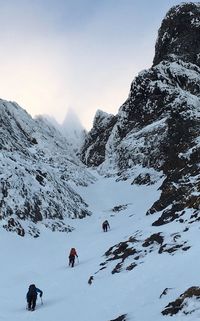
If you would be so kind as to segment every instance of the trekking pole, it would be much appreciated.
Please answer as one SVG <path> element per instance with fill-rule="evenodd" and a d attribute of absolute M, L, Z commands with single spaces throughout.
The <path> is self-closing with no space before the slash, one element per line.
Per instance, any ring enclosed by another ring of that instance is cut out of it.
<path fill-rule="evenodd" d="M 41 305 L 43 305 L 43 301 L 41 296 Z"/>
<path fill-rule="evenodd" d="M 77 256 L 77 260 L 79 264 L 79 258 Z"/>

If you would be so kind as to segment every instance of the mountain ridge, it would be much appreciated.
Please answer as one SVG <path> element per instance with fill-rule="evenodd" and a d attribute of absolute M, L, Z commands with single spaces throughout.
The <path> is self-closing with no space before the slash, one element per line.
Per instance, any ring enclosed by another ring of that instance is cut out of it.
<path fill-rule="evenodd" d="M 198 221 L 199 199 L 199 179 L 200 145 L 199 141 L 200 89 L 200 68 L 198 64 L 198 56 L 194 62 L 194 56 L 188 55 L 184 59 L 183 54 L 184 48 L 179 46 L 179 42 L 183 41 L 183 32 L 179 25 L 186 19 L 187 27 L 184 36 L 189 36 L 193 29 L 199 30 L 199 4 L 185 3 L 170 9 L 163 21 L 158 35 L 154 63 L 150 69 L 142 71 L 132 82 L 128 98 L 120 108 L 116 116 L 98 110 L 94 119 L 93 127 L 86 137 L 85 142 L 81 150 L 74 149 L 73 144 L 53 127 L 48 121 L 41 117 L 34 120 L 15 103 L 11 103 L 1 100 L 1 120 L 2 124 L 1 147 L 8 160 L 8 167 L 15 176 L 15 167 L 11 164 L 14 152 L 24 165 L 25 171 L 20 169 L 19 176 L 33 175 L 33 182 L 39 184 L 39 190 L 45 190 L 54 180 L 53 192 L 50 196 L 57 195 L 55 199 L 60 199 L 58 189 L 64 196 L 66 188 L 70 201 L 73 193 L 71 186 L 76 183 L 86 185 L 95 179 L 86 167 L 93 167 L 102 175 L 116 177 L 116 181 L 132 178 L 132 184 L 151 185 L 164 178 L 163 182 L 160 187 L 161 193 L 160 197 L 149 209 L 146 214 L 159 213 L 159 217 L 152 223 L 157 225 L 169 223 L 174 220 L 183 220 L 185 209 L 189 209 L 191 214 L 189 222 L 193 222 L 195 216 Z M 8 195 L 10 180 L 15 185 L 12 177 L 3 175 L 4 168 L 2 164 L 1 177 L 1 188 L 3 196 L 1 206 L 4 210 L 3 218 L 12 214 L 14 209 L 5 209 L 9 199 Z M 36 207 L 34 200 L 33 205 L 24 207 L 26 214 L 32 209 L 31 219 L 36 222 L 42 220 L 43 216 L 37 208 L 43 208 L 39 203 L 44 201 L 39 200 Z M 70 216 L 82 217 L 81 211 L 87 214 L 87 210 L 76 211 L 76 200 L 86 208 L 86 204 L 76 195 L 74 199 L 74 205 L 65 204 L 70 210 Z M 166 55 L 162 55 L 162 47 L 167 39 L 171 39 L 173 31 L 169 27 L 172 21 L 176 27 L 176 41 L 173 40 Z M 57 209 L 57 200 L 54 204 L 55 217 L 64 218 L 63 198 L 61 198 L 61 211 Z M 28 162 L 33 166 L 39 161 L 40 166 L 34 172 L 30 169 L 26 169 Z M 50 206 L 48 206 L 48 213 L 44 210 L 44 217 L 54 217 L 50 212 Z M 45 170 L 44 166 L 55 172 L 53 176 Z M 196 31 L 192 39 L 194 46 L 197 36 Z M 27 191 L 23 184 L 22 185 L 26 192 L 21 191 L 22 195 L 26 195 Z M 168 35 L 163 39 L 163 33 Z M 49 205 L 52 203 L 49 195 Z M 41 198 L 35 195 L 36 200 Z M 33 212 L 37 213 L 36 219 Z"/>
<path fill-rule="evenodd" d="M 159 33 L 154 64 L 150 69 L 142 71 L 132 82 L 128 98 L 120 108 L 116 116 L 98 110 L 94 119 L 93 127 L 86 137 L 84 146 L 77 152 L 73 149 L 72 143 L 47 121 L 42 117 L 33 119 L 15 103 L 0 100 L 0 193 L 1 253 L 1 271 L 2 299 L 0 303 L 1 316 L 6 320 L 27 320 L 27 314 L 20 293 L 25 293 L 24 284 L 35 283 L 44 290 L 44 305 L 37 304 L 37 321 L 63 319 L 67 316 L 72 321 L 115 321 L 135 320 L 140 321 L 160 321 L 169 316 L 178 321 L 183 320 L 194 321 L 199 320 L 199 277 L 200 263 L 198 259 L 199 248 L 200 192 L 200 72 L 197 56 L 192 55 L 192 49 L 183 56 L 184 46 L 176 48 L 186 35 L 187 38 L 193 29 L 200 31 L 199 4 L 182 4 L 171 9 L 164 20 Z M 163 55 L 163 49 L 173 29 L 162 39 L 171 21 L 175 27 L 182 20 L 187 19 L 187 34 L 178 32 L 178 38 L 169 43 L 169 52 Z M 77 250 L 79 257 L 73 269 L 68 267 L 68 252 L 73 245 Z M 105 219 L 109 220 L 111 229 L 107 232 L 101 231 L 102 223 Z M 87 282 L 93 276 L 92 285 Z M 191 36 L 192 46 L 196 44 Z M 6 231 L 16 232 L 9 235 Z"/>
<path fill-rule="evenodd" d="M 186 3 L 174 7 L 169 11 L 164 19 L 159 31 L 153 67 L 143 71 L 133 80 L 128 98 L 120 108 L 115 117 L 116 121 L 109 130 L 109 134 L 100 139 L 104 142 L 104 151 L 96 138 L 91 139 L 92 133 L 99 130 L 96 124 L 88 135 L 91 144 L 86 143 L 82 152 L 82 159 L 87 165 L 94 166 L 104 175 L 117 175 L 118 179 L 127 179 L 132 177 L 134 182 L 142 185 L 146 181 L 144 177 L 137 176 L 138 166 L 145 167 L 147 183 L 155 180 L 155 175 L 151 178 L 153 171 L 159 177 L 164 176 L 165 180 L 160 188 L 162 192 L 160 197 L 147 212 L 147 215 L 160 212 L 160 219 L 155 220 L 154 224 L 165 224 L 184 215 L 184 209 L 191 209 L 191 217 L 189 221 L 193 221 L 192 217 L 197 215 L 200 208 L 199 195 L 199 179 L 200 147 L 199 143 L 200 121 L 200 69 L 198 65 L 198 54 L 194 57 L 191 53 L 193 46 L 199 53 L 199 47 L 195 45 L 198 40 L 200 28 L 199 4 L 190 4 Z M 191 38 L 192 44 L 190 54 L 185 53 L 182 29 L 177 29 L 177 37 L 175 42 L 170 38 L 174 28 L 168 30 L 170 25 L 182 25 L 186 18 L 187 26 L 184 32 L 184 37 L 190 37 L 195 27 L 195 32 Z M 162 54 L 163 36 L 166 32 L 172 42 L 166 54 Z M 94 153 L 97 161 L 93 164 L 88 158 L 84 157 Z M 191 176 L 192 183 L 187 178 Z M 182 41 L 183 46 L 179 47 Z"/>
<path fill-rule="evenodd" d="M 82 218 L 91 214 L 87 209 L 88 205 L 84 201 L 73 189 L 73 184 L 87 185 L 88 183 L 92 183 L 95 179 L 81 163 L 70 144 L 64 136 L 45 119 L 40 117 L 34 120 L 30 115 L 15 103 L 8 102 L 1 100 L 1 132 L 0 147 L 1 151 L 0 158 L 0 182 L 1 200 L 0 204 L 1 214 L 1 225 L 9 231 L 16 231 L 19 235 L 23 236 L 27 233 L 37 237 L 40 233 L 40 229 L 36 223 L 41 222 L 46 226 L 53 230 L 70 231 L 74 228 L 70 226 L 71 221 L 65 222 L 68 218 Z M 28 228 L 26 223 L 27 219 L 29 221 Z"/>

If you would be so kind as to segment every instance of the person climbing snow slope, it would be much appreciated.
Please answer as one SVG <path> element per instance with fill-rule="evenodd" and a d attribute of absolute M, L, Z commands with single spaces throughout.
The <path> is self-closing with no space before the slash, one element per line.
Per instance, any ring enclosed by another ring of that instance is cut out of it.
<path fill-rule="evenodd" d="M 69 266 L 74 267 L 75 259 L 76 256 L 78 259 L 78 256 L 75 248 L 71 248 L 69 256 Z"/>
<path fill-rule="evenodd" d="M 107 232 L 108 228 L 110 229 L 110 226 L 108 221 L 106 219 L 102 224 L 102 228 L 104 232 Z"/>
<path fill-rule="evenodd" d="M 40 289 L 36 288 L 35 284 L 31 284 L 29 287 L 28 291 L 26 296 L 28 305 L 28 310 L 33 311 L 34 311 L 36 306 L 37 294 L 40 293 L 40 297 L 42 297 L 43 293 Z"/>

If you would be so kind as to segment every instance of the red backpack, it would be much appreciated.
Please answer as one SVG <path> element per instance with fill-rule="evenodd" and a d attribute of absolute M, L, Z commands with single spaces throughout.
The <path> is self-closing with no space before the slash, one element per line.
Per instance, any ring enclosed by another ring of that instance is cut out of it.
<path fill-rule="evenodd" d="M 77 254 L 75 248 L 72 248 L 70 252 L 70 256 L 73 255 L 71 256 L 76 256 Z"/>

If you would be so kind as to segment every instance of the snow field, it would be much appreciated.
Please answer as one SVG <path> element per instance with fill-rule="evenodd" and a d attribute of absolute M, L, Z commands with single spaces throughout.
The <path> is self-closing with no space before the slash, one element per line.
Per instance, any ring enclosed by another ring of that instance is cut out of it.
<path fill-rule="evenodd" d="M 112 246 L 127 239 L 137 231 L 145 238 L 156 232 L 176 232 L 180 230 L 180 225 L 174 222 L 160 227 L 152 227 L 151 225 L 157 214 L 146 216 L 145 214 L 150 205 L 156 200 L 160 192 L 157 190 L 160 184 L 152 186 L 136 186 L 130 185 L 130 181 L 116 182 L 111 178 L 107 179 L 98 177 L 97 182 L 86 187 L 76 187 L 77 191 L 89 205 L 89 209 L 93 212 L 93 216 L 80 220 L 69 220 L 76 230 L 71 233 L 53 233 L 43 227 L 43 231 L 41 237 L 34 239 L 30 237 L 22 238 L 2 230 L 0 235 L 1 241 L 1 272 L 0 279 L 1 289 L 0 312 L 0 321 L 23 321 L 27 320 L 38 321 L 108 321 L 128 312 L 129 321 L 161 321 L 169 318 L 162 316 L 161 311 L 169 302 L 175 299 L 190 286 L 198 285 L 200 266 L 199 260 L 194 260 L 196 256 L 196 246 L 199 240 L 196 227 L 190 229 L 183 237 L 190 239 L 191 250 L 184 252 L 177 252 L 173 257 L 167 253 L 159 254 L 155 251 L 149 253 L 137 267 L 131 271 L 111 274 L 112 267 L 116 265 L 117 261 L 112 261 L 107 268 L 94 275 L 100 268 L 99 264 L 105 261 L 104 253 Z M 37 309 L 34 313 L 26 311 L 26 303 L 25 298 L 28 286 L 34 282 L 44 293 L 42 307 L 39 296 L 37 302 Z M 68 268 L 68 255 L 71 247 L 76 247 L 80 259 L 73 268 Z M 172 318 L 176 321 L 185 320 L 194 321 L 200 318 L 200 314 L 197 310 L 194 314 L 187 316 L 179 315 Z M 106 217 L 111 225 L 111 230 L 106 233 L 101 232 L 101 224 Z M 128 204 L 126 209 L 119 212 L 112 212 L 111 209 L 115 206 Z M 172 288 L 167 295 L 159 299 L 160 294 L 167 287 Z M 88 280 L 91 275 L 95 276 L 92 285 L 88 285 Z M 191 300 L 191 304 L 197 308 L 195 303 Z M 181 225 L 181 230 L 185 227 Z"/>

